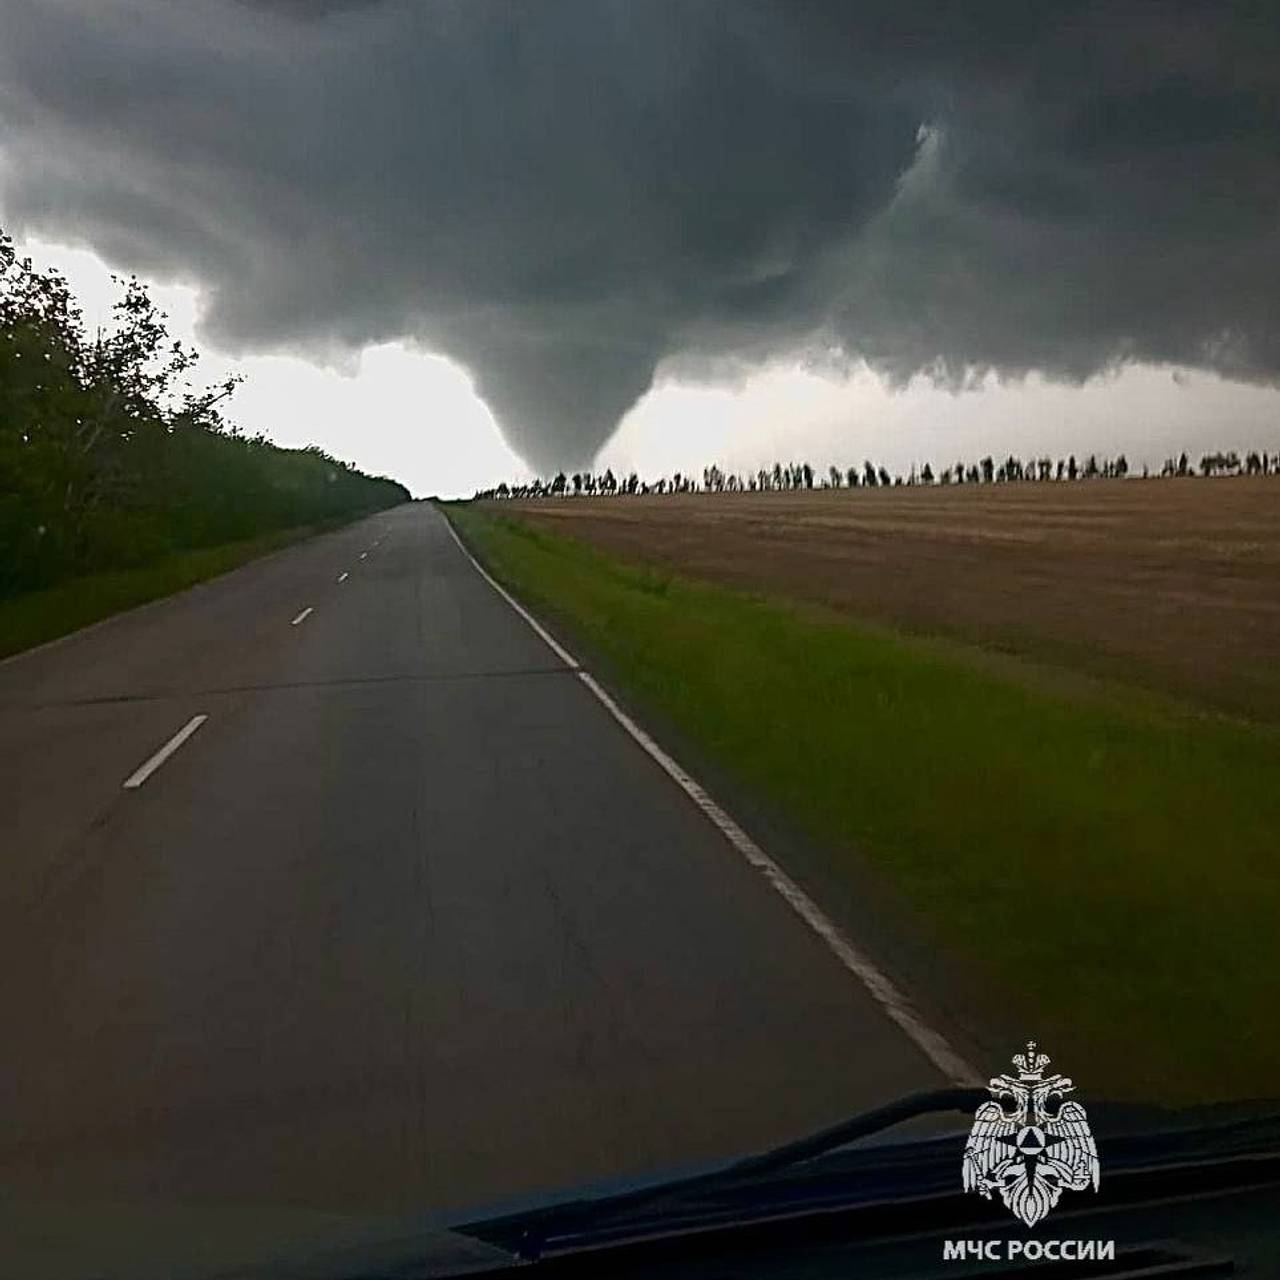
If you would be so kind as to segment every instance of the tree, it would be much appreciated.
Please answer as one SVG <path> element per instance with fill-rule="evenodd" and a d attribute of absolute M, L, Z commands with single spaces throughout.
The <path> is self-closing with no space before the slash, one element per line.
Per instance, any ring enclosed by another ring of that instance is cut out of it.
<path fill-rule="evenodd" d="M 229 429 L 220 408 L 240 382 L 236 377 L 204 387 L 193 378 L 199 355 L 169 337 L 166 319 L 137 280 L 115 280 L 121 291 L 108 328 L 89 339 L 71 291 L 59 273 L 38 271 L 0 231 L 0 567 L 0 595 L 52 583 L 71 574 L 146 563 L 171 550 L 198 547 L 389 505 L 409 497 L 400 486 L 360 474 L 317 449 L 285 450 Z"/>
<path fill-rule="evenodd" d="M 1237 474 L 1241 469 L 1241 462 L 1238 454 L 1234 450 L 1227 453 L 1217 452 L 1203 456 L 1200 463 L 1200 469 L 1203 475 L 1207 477 L 1225 474 Z"/>
<path fill-rule="evenodd" d="M 921 482 L 925 484 L 934 484 L 934 474 L 930 465 L 927 461 L 923 466 L 920 475 Z"/>

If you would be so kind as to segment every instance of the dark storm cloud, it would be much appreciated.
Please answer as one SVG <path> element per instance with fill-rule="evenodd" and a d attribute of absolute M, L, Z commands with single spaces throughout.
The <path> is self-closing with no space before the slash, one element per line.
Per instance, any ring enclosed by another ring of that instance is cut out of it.
<path fill-rule="evenodd" d="M 1280 16 L 1270 4 L 955 4 L 556 0 L 535 4 L 377 0 L 7 0 L 0 64 L 4 213 L 11 226 L 88 243 L 121 265 L 199 281 L 209 290 L 208 332 L 234 349 L 303 348 L 339 357 L 367 342 L 406 336 L 466 363 L 514 446 L 539 468 L 587 462 L 666 358 L 692 365 L 808 348 L 861 358 L 898 380 L 923 370 L 958 383 L 982 369 L 1080 379 L 1125 359 L 1163 360 L 1273 381 L 1280 370 Z"/>

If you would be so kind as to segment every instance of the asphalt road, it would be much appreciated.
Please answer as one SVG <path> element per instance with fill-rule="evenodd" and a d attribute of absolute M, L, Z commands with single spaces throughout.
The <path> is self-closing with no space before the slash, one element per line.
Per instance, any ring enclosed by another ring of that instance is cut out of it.
<path fill-rule="evenodd" d="M 209 583 L 0 666 L 0 773 L 5 831 L 0 880 L 0 1197 L 62 1202 L 273 1205 L 330 1213 L 447 1211 L 590 1182 L 666 1171 L 783 1140 L 942 1078 L 832 955 L 472 567 L 433 508 L 414 504 L 291 548 Z M 197 715 L 208 719 L 137 787 L 122 784 Z"/>

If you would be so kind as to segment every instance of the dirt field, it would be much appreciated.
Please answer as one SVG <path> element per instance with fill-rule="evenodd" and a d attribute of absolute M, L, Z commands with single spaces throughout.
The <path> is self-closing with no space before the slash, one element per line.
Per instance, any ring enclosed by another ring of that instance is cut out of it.
<path fill-rule="evenodd" d="M 925 633 L 960 637 L 986 646 L 1140 683 L 1252 718 L 1280 721 L 1280 478 L 1128 481 L 559 500 L 502 504 L 501 510 L 616 551 L 672 566 L 682 572 L 832 606 L 853 615 Z"/>

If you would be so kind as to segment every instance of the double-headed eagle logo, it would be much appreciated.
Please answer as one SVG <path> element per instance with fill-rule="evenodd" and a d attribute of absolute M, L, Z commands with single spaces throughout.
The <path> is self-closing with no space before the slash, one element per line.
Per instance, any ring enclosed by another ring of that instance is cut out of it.
<path fill-rule="evenodd" d="M 1072 1080 L 1060 1074 L 1043 1075 L 1050 1059 L 1030 1040 L 1024 1053 L 1015 1054 L 1011 1060 L 1018 1071 L 1017 1079 L 1005 1073 L 992 1078 L 987 1086 L 993 1098 L 978 1107 L 963 1157 L 963 1188 L 989 1198 L 998 1191 L 1006 1207 L 1030 1228 L 1047 1215 L 1065 1190 L 1098 1189 L 1100 1173 L 1097 1151 L 1084 1108 L 1076 1101 L 1063 1101 L 1064 1095 L 1074 1090 Z"/>

